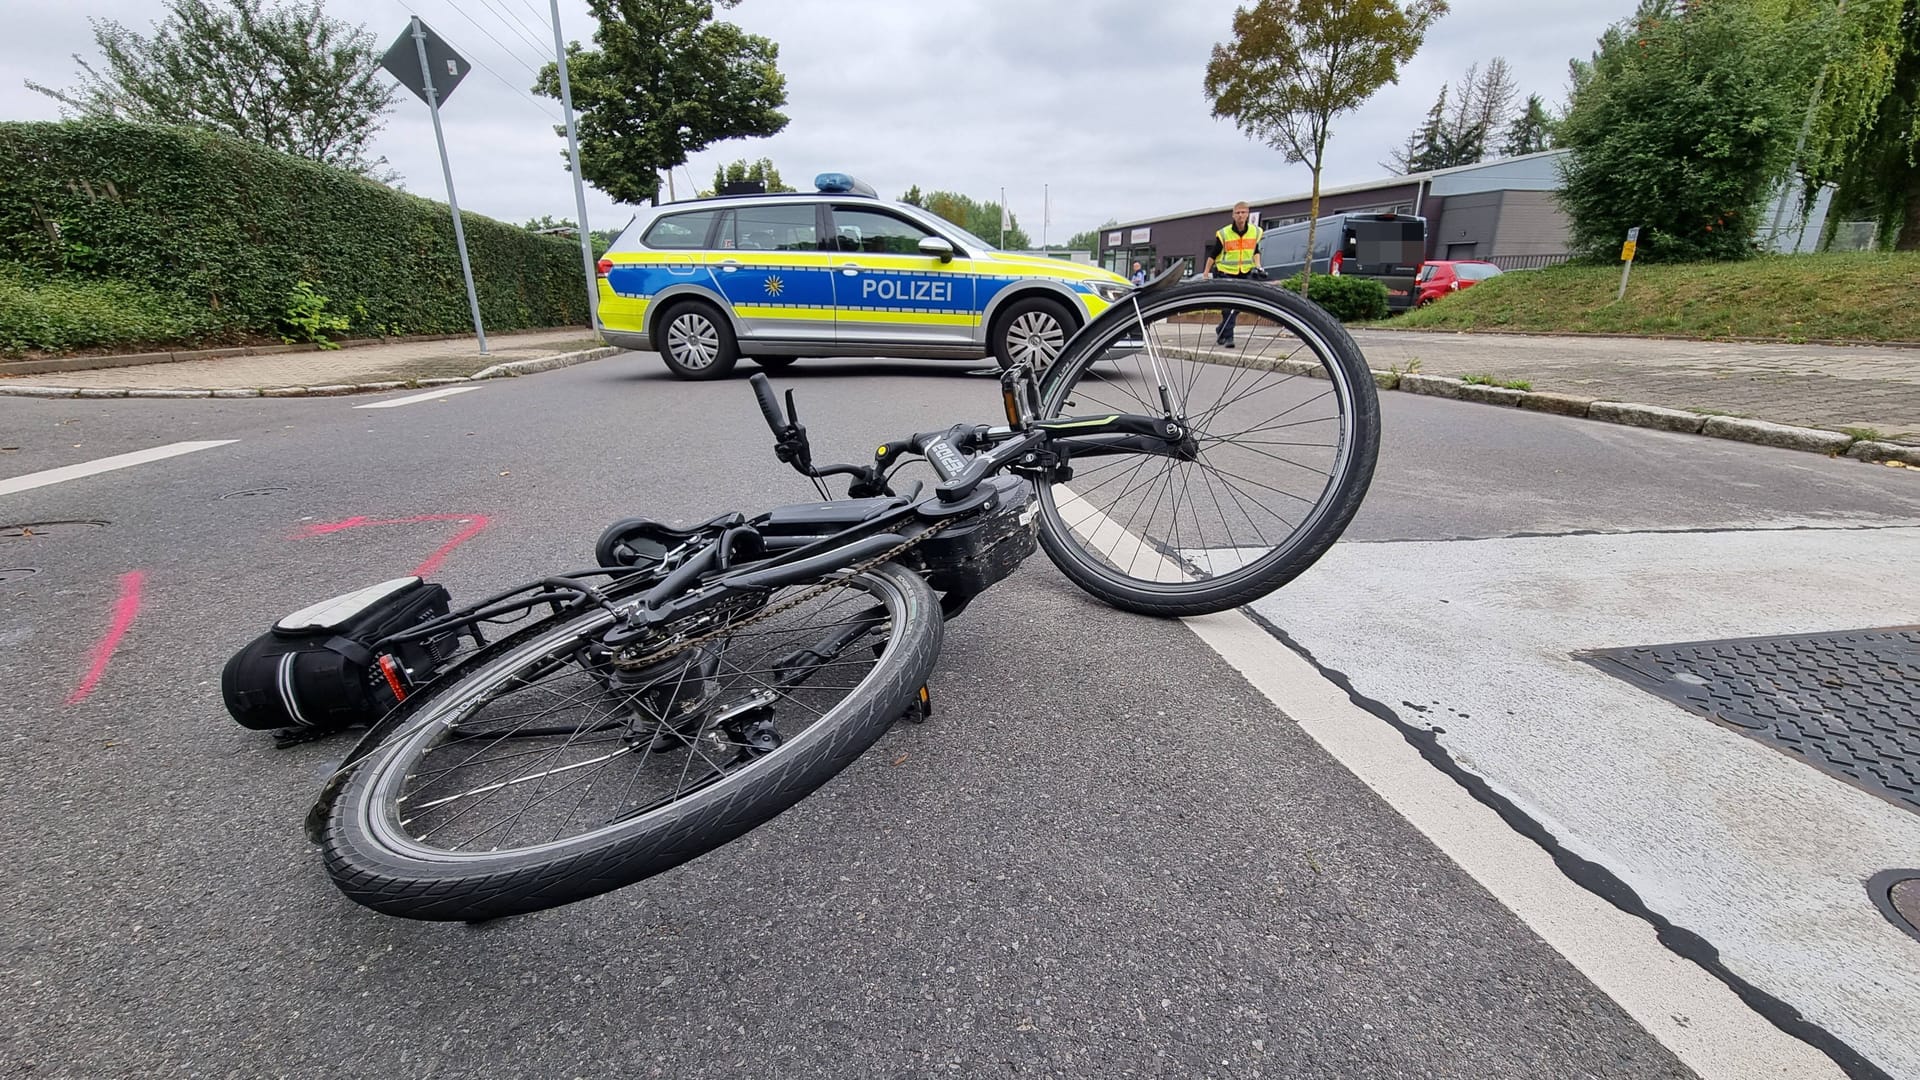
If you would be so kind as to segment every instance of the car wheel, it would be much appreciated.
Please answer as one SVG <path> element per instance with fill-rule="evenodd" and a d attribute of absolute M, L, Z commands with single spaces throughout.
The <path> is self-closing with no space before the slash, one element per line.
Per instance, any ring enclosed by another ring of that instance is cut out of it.
<path fill-rule="evenodd" d="M 1032 296 L 1015 301 L 997 318 L 991 343 L 994 355 L 1002 369 L 1011 368 L 1015 363 L 1026 362 L 1036 375 L 1044 371 L 1060 353 L 1075 329 L 1073 318 L 1064 304 L 1046 297 Z"/>
<path fill-rule="evenodd" d="M 654 336 L 660 347 L 660 354 L 673 374 L 684 379 L 705 380 L 721 378 L 729 373 L 739 358 L 737 342 L 728 321 L 711 305 L 697 301 L 685 301 L 671 307 L 660 317 L 659 330 Z"/>
<path fill-rule="evenodd" d="M 787 356 L 759 356 L 752 359 L 761 368 L 768 371 L 778 371 L 789 367 L 796 362 L 797 357 Z"/>

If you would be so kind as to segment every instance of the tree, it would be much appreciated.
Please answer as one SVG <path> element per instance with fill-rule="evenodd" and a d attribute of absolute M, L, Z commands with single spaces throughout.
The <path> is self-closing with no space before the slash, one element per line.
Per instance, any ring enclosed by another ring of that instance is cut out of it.
<path fill-rule="evenodd" d="M 1010 249 L 1023 249 L 1031 247 L 1031 239 L 1018 224 L 1016 215 L 1005 214 L 1007 225 L 1004 231 L 1004 239 L 999 239 L 1002 231 L 1002 206 L 996 202 L 980 202 L 962 194 L 944 191 L 936 191 L 928 194 L 923 205 L 925 209 L 975 235 Z"/>
<path fill-rule="evenodd" d="M 620 202 L 658 201 L 659 171 L 683 165 L 690 154 L 727 138 L 772 136 L 787 126 L 787 117 L 777 110 L 786 103 L 785 81 L 777 69 L 778 45 L 713 18 L 715 6 L 733 7 L 737 0 L 588 0 L 599 25 L 593 36 L 597 49 L 586 50 L 577 42 L 568 43 L 570 87 L 576 111 L 582 178 Z M 557 65 L 544 65 L 532 89 L 546 96 L 559 98 Z"/>
<path fill-rule="evenodd" d="M 1242 132 L 1282 152 L 1289 163 L 1306 163 L 1312 175 L 1308 236 L 1309 251 L 1314 243 L 1325 154 L 1332 119 L 1361 105 L 1386 83 L 1397 82 L 1399 68 L 1416 53 L 1430 24 L 1449 10 L 1446 0 L 1393 0 L 1257 0 L 1253 7 L 1235 9 L 1233 42 L 1214 45 L 1203 85 L 1216 117 L 1231 117 Z M 1302 296 L 1308 295 L 1311 274 L 1302 274 Z"/>
<path fill-rule="evenodd" d="M 904 193 L 900 197 L 899 201 L 917 207 L 924 207 L 924 197 L 916 184 L 912 186 Z"/>
<path fill-rule="evenodd" d="M 1507 128 L 1505 141 L 1501 149 L 1502 156 L 1511 157 L 1540 152 L 1551 147 L 1550 121 L 1547 115 L 1544 103 L 1538 95 L 1529 95 L 1525 107 Z"/>
<path fill-rule="evenodd" d="M 1575 65 L 1573 96 L 1556 136 L 1570 152 L 1564 163 L 1561 199 L 1571 218 L 1573 247 L 1591 256 L 1606 257 L 1616 250 L 1630 227 L 1640 227 L 1640 258 L 1651 260 L 1739 258 L 1751 253 L 1761 207 L 1787 170 L 1812 74 L 1808 64 L 1819 62 L 1776 16 L 1755 3 L 1731 0 L 1677 6 L 1670 0 L 1643 0 L 1635 16 L 1607 30 L 1591 62 Z"/>
<path fill-rule="evenodd" d="M 1880 57 L 1886 60 L 1885 76 L 1871 81 L 1880 88 L 1876 98 L 1869 92 L 1866 118 L 1856 137 L 1844 144 L 1834 176 L 1839 184 L 1828 222 L 1837 222 L 1843 214 L 1862 215 L 1877 222 L 1879 245 L 1882 249 L 1920 250 L 1920 3 L 1915 0 L 1880 0 L 1894 11 L 1872 8 L 1873 0 L 1853 0 L 1868 7 L 1859 37 L 1853 40 L 1856 54 L 1866 57 L 1853 68 L 1831 63 L 1825 69 L 1830 79 L 1859 78 L 1877 68 Z M 1844 122 L 1846 109 L 1830 104 L 1815 125 L 1833 127 L 1835 118 Z M 1844 98 L 1849 91 L 1843 82 L 1831 100 Z M 1854 15 L 1860 9 L 1850 6 L 1847 14 Z M 1818 178 L 1817 165 L 1808 172 Z"/>
<path fill-rule="evenodd" d="M 384 174 L 383 159 L 369 159 L 368 149 L 395 97 L 397 87 L 377 76 L 380 54 L 368 29 L 325 16 L 321 0 L 264 7 L 265 0 L 167 0 L 166 15 L 147 37 L 110 20 L 90 19 L 102 67 L 74 55 L 80 69 L 77 85 L 62 91 L 27 81 L 25 86 L 60 101 L 63 116 L 205 127 L 362 175 Z"/>
<path fill-rule="evenodd" d="M 761 183 L 767 193 L 792 192 L 796 189 L 784 183 L 778 171 L 766 157 L 750 163 L 743 159 L 724 166 L 717 166 L 712 190 L 702 193 L 703 197 L 718 193 L 727 183 L 753 181 Z"/>
<path fill-rule="evenodd" d="M 1068 239 L 1064 247 L 1069 250 L 1075 250 L 1094 251 L 1098 250 L 1101 232 L 1118 225 L 1118 220 L 1109 218 L 1100 228 L 1075 234 Z"/>
<path fill-rule="evenodd" d="M 1491 139 L 1508 125 L 1518 91 L 1512 80 L 1511 69 L 1503 57 L 1495 56 L 1476 83 L 1469 72 L 1470 91 L 1468 96 L 1472 103 L 1469 131 L 1472 159 L 1461 164 L 1469 164 L 1485 160 Z"/>

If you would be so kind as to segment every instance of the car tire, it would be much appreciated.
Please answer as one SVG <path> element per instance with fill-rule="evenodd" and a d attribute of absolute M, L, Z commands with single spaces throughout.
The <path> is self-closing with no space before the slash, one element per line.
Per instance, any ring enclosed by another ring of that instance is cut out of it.
<path fill-rule="evenodd" d="M 992 352 L 1002 370 L 1010 368 L 1018 361 L 1028 361 L 1036 377 L 1046 369 L 1060 353 L 1078 327 L 1068 307 L 1058 300 L 1043 296 L 1029 296 L 1015 300 L 996 317 L 990 341 Z"/>
<path fill-rule="evenodd" d="M 758 356 L 752 358 L 754 363 L 764 370 L 769 371 L 776 371 L 783 370 L 793 365 L 798 358 L 791 356 Z"/>
<path fill-rule="evenodd" d="M 660 315 L 654 338 L 663 360 L 674 375 L 688 380 L 707 380 L 723 378 L 732 370 L 739 358 L 739 349 L 731 325 L 725 316 L 711 304 L 696 300 L 676 302 Z"/>

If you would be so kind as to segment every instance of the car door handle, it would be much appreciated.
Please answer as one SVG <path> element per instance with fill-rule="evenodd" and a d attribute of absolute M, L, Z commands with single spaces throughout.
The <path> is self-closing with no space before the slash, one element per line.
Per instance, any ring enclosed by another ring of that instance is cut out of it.
<path fill-rule="evenodd" d="M 862 268 L 858 263 L 842 263 L 840 268 L 844 274 L 851 276 L 857 274 Z"/>
<path fill-rule="evenodd" d="M 722 260 L 719 264 L 724 272 L 733 272 L 741 268 L 743 264 L 738 260 L 729 258 Z"/>

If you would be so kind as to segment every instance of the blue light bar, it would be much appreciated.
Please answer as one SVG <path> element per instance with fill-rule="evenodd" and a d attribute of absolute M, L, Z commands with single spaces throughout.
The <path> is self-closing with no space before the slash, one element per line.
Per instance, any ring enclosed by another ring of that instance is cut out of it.
<path fill-rule="evenodd" d="M 845 193 L 877 198 L 877 192 L 870 186 L 848 174 L 836 172 L 818 174 L 815 179 L 816 190 L 823 193 Z"/>

